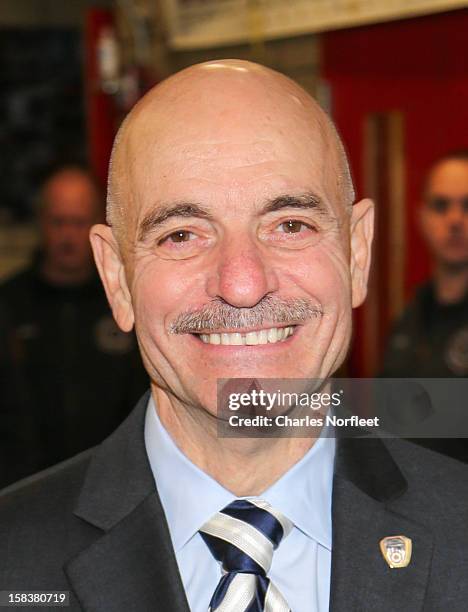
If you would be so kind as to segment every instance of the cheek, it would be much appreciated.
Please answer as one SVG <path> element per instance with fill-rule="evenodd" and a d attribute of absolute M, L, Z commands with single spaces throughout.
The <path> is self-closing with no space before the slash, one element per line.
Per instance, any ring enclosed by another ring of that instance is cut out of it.
<path fill-rule="evenodd" d="M 446 230 L 446 225 L 445 220 L 441 217 L 431 217 L 433 216 L 424 218 L 422 225 L 422 228 L 424 236 L 428 242 L 436 244 L 439 240 L 443 238 Z"/>
<path fill-rule="evenodd" d="M 197 307 L 193 303 L 198 292 L 197 287 L 203 287 L 203 279 L 185 266 L 171 262 L 160 262 L 154 261 L 142 261 L 135 268 L 132 285 L 132 295 L 135 318 L 141 329 L 145 333 L 149 328 L 160 334 L 167 332 L 172 321 L 185 307 Z"/>
<path fill-rule="evenodd" d="M 336 309 L 340 305 L 347 303 L 350 293 L 350 277 L 349 264 L 346 256 L 342 249 L 328 243 L 319 245 L 308 253 L 299 258 L 289 267 L 288 276 L 313 299 L 318 300 L 326 312 Z"/>
<path fill-rule="evenodd" d="M 320 378 L 327 377 L 339 367 L 345 358 L 351 338 L 352 324 L 352 298 L 350 268 L 346 254 L 336 248 L 322 249 L 317 253 L 314 278 L 317 288 L 317 296 L 321 302 L 324 313 L 317 335 L 316 341 L 312 343 L 311 347 L 320 357 Z"/>
<path fill-rule="evenodd" d="M 49 230 L 44 233 L 44 239 L 47 244 L 53 245 L 57 244 L 62 240 L 60 232 L 56 232 L 52 230 Z"/>
<path fill-rule="evenodd" d="M 323 310 L 323 317 L 305 327 L 301 344 L 297 346 L 298 353 L 294 357 L 295 376 L 307 378 L 312 377 L 323 378 L 329 375 L 342 363 L 349 345 L 351 330 L 351 283 L 348 259 L 342 248 L 329 242 L 327 244 L 319 245 L 310 252 L 289 265 L 288 271 L 284 270 L 285 293 L 292 293 L 286 289 L 293 285 L 315 303 L 319 304 Z"/>

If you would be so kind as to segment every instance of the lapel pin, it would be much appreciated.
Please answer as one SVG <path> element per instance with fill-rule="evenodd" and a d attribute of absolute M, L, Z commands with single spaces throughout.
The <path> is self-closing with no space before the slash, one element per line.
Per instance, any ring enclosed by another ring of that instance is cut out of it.
<path fill-rule="evenodd" d="M 403 568 L 408 566 L 410 562 L 412 553 L 412 540 L 406 536 L 400 535 L 395 536 L 387 536 L 380 541 L 380 549 L 383 556 L 390 568 Z"/>

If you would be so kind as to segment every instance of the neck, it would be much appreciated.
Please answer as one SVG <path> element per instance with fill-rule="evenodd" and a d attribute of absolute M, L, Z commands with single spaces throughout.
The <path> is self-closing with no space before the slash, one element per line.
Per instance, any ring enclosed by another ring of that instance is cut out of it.
<path fill-rule="evenodd" d="M 218 482 L 225 488 L 237 496 L 259 496 L 302 458 L 315 442 L 315 438 L 221 438 L 217 436 L 217 418 L 204 410 L 184 405 L 158 387 L 152 385 L 152 392 L 160 420 L 178 447 L 190 461 Z"/>
<path fill-rule="evenodd" d="M 444 304 L 448 304 L 460 302 L 464 297 L 468 290 L 468 266 L 454 266 L 448 265 L 442 262 L 436 264 L 434 275 L 434 284 L 435 294 L 438 302 Z"/>
<path fill-rule="evenodd" d="M 71 286 L 83 284 L 91 278 L 92 274 L 92 269 L 91 265 L 79 269 L 69 270 L 58 267 L 46 259 L 43 263 L 40 269 L 41 275 L 45 280 L 54 285 L 63 286 Z"/>

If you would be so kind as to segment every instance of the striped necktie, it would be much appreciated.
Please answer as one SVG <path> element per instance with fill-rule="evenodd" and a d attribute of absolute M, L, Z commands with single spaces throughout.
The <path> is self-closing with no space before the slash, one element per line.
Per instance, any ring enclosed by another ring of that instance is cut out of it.
<path fill-rule="evenodd" d="M 269 579 L 267 575 L 271 565 L 274 550 L 278 547 L 283 537 L 288 535 L 294 525 L 286 517 L 263 500 L 253 499 L 251 500 L 236 500 L 224 508 L 202 526 L 200 533 L 216 560 L 222 564 L 223 574 L 210 602 L 210 612 L 290 612 L 290 608 L 279 591 Z"/>

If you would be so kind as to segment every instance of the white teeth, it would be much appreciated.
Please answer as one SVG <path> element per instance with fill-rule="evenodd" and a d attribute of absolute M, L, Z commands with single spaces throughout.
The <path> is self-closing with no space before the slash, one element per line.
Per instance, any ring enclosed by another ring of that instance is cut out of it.
<path fill-rule="evenodd" d="M 245 341 L 247 345 L 257 345 L 258 343 L 258 336 L 256 332 L 247 332 L 245 336 Z"/>
<path fill-rule="evenodd" d="M 268 330 L 268 342 L 271 343 L 276 343 L 278 339 L 277 328 L 272 328 Z"/>
<path fill-rule="evenodd" d="M 286 339 L 293 334 L 295 328 L 293 326 L 284 328 L 271 328 L 267 330 L 262 330 L 250 332 L 243 334 L 237 332 L 233 333 L 224 333 L 200 334 L 200 339 L 207 344 L 220 345 L 234 345 L 236 346 L 247 345 L 251 346 L 256 345 L 265 345 L 269 343 L 274 343 L 282 341 Z"/>

